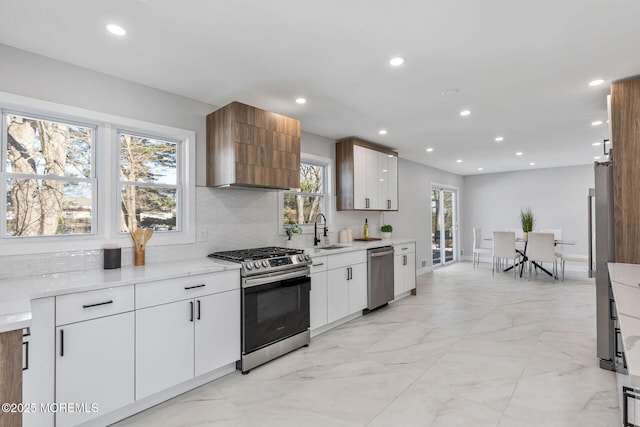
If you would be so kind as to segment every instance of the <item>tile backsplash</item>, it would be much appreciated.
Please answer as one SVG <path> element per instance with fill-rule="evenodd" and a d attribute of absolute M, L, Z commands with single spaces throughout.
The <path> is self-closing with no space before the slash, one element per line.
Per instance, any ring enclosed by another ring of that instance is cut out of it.
<path fill-rule="evenodd" d="M 274 191 L 227 189 L 215 189 L 204 187 L 196 187 L 196 233 L 205 232 L 208 241 L 191 244 L 151 246 L 147 249 L 146 258 L 147 263 L 161 262 L 199 257 L 215 251 L 261 246 L 282 245 L 284 239 L 278 233 L 278 193 Z M 0 256 L 0 279 L 35 276 L 64 272 L 103 268 L 103 253 L 102 249 L 43 253 L 28 255 Z M 122 248 L 122 266 L 133 265 L 132 248 Z"/>

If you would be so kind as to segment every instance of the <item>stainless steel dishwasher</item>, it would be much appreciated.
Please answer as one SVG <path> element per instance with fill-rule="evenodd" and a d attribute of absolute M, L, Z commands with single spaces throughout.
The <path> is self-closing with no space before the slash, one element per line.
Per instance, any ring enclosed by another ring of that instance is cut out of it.
<path fill-rule="evenodd" d="M 390 301 L 394 299 L 394 251 L 392 246 L 386 246 L 367 250 L 368 271 L 367 276 L 367 308 L 362 311 L 364 315 L 375 309 L 387 304 Z"/>

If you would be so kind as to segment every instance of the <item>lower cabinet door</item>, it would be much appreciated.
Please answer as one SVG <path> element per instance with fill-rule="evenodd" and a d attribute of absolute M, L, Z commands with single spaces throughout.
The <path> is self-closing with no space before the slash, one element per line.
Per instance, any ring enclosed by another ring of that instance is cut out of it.
<path fill-rule="evenodd" d="M 349 313 L 349 290 L 347 278 L 349 274 L 348 268 L 337 268 L 339 269 L 329 270 L 327 274 L 327 321 L 330 323 L 347 316 Z"/>
<path fill-rule="evenodd" d="M 404 290 L 408 291 L 412 290 L 416 288 L 416 256 L 415 252 L 406 254 L 407 259 L 405 267 L 404 276 L 405 286 Z"/>
<path fill-rule="evenodd" d="M 352 314 L 362 310 L 367 307 L 367 264 L 357 264 L 350 267 L 351 269 L 350 280 L 348 280 L 349 296 L 349 314 Z"/>
<path fill-rule="evenodd" d="M 240 333 L 241 335 L 240 289 L 207 296 L 195 299 L 195 376 L 201 375 L 236 361 L 240 359 L 241 347 Z"/>
<path fill-rule="evenodd" d="M 328 323 L 327 316 L 327 271 L 321 271 L 323 272 L 311 273 L 311 280 L 310 305 L 310 329 L 312 330 L 325 325 Z"/>
<path fill-rule="evenodd" d="M 394 291 L 395 297 L 405 292 L 404 267 L 404 255 L 400 254 L 401 255 L 394 255 Z"/>
<path fill-rule="evenodd" d="M 188 380 L 194 378 L 194 325 L 196 314 L 195 300 L 185 300 L 177 302 L 136 310 L 135 373 L 136 399 L 140 399 Z"/>
<path fill-rule="evenodd" d="M 66 405 L 55 413 L 56 427 L 74 426 L 134 402 L 134 312 L 129 312 L 56 327 L 56 401 L 58 405 Z"/>
<path fill-rule="evenodd" d="M 49 404 L 54 402 L 55 380 L 55 358 L 51 356 L 55 353 L 55 300 L 54 297 L 31 300 L 32 320 L 28 335 L 23 338 L 23 403 L 34 404 Z M 22 427 L 54 427 L 54 411 L 44 411 L 39 409 L 22 413 Z"/>

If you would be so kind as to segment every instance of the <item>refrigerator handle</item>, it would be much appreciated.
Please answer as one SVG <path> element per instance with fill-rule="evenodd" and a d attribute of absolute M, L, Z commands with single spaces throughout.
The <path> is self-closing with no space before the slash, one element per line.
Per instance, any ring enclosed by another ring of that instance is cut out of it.
<path fill-rule="evenodd" d="M 593 200 L 595 196 L 595 188 L 590 188 L 588 192 L 587 200 L 588 206 L 588 277 L 590 278 L 594 277 L 595 273 L 593 258 Z"/>

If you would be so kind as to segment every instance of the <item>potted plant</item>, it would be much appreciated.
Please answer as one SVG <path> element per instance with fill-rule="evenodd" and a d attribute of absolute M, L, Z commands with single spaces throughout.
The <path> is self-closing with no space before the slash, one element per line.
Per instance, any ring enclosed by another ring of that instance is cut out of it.
<path fill-rule="evenodd" d="M 392 225 L 386 224 L 384 225 L 382 225 L 380 229 L 382 238 L 387 239 L 389 239 L 393 230 L 393 229 Z"/>
<path fill-rule="evenodd" d="M 522 226 L 523 234 L 523 240 L 527 241 L 529 232 L 533 231 L 535 224 L 535 218 L 532 212 L 530 206 L 525 209 L 520 211 L 520 218 Z"/>
<path fill-rule="evenodd" d="M 288 247 L 292 247 L 293 245 L 292 239 L 293 235 L 302 233 L 302 229 L 296 224 L 292 221 L 288 222 L 290 223 L 284 225 L 284 229 L 287 236 L 287 238 L 285 241 L 285 246 Z"/>

